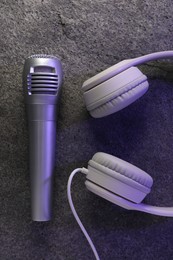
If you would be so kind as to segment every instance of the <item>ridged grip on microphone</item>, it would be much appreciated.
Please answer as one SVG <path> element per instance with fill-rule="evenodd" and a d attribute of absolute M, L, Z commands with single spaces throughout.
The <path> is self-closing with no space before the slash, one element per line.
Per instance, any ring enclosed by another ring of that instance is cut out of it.
<path fill-rule="evenodd" d="M 53 175 L 55 163 L 56 126 L 57 110 L 57 106 L 62 83 L 62 68 L 60 60 L 53 56 L 41 54 L 33 55 L 26 59 L 23 72 L 23 86 L 25 99 L 27 110 L 29 126 L 30 148 L 30 167 L 31 189 L 31 195 L 32 219 L 35 221 L 47 221 L 51 219 L 52 215 L 52 197 Z"/>

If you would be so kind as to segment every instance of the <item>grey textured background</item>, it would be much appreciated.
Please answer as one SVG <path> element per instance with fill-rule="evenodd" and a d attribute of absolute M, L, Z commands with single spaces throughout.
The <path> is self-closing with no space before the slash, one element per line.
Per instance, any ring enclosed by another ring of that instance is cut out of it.
<path fill-rule="evenodd" d="M 75 0 L 36 0 L 0 0 L 0 132 L 0 259 L 60 259 L 94 259 L 92 252 L 74 219 L 68 205 L 66 193 L 66 186 L 69 174 L 76 167 L 87 166 L 87 161 L 98 151 L 108 152 L 134 164 L 151 174 L 154 180 L 153 190 L 146 200 L 147 203 L 159 205 L 173 205 L 173 199 L 173 167 L 172 152 L 173 148 L 172 117 L 173 101 L 172 67 L 171 63 L 156 62 L 141 66 L 142 71 L 149 76 L 150 88 L 146 95 L 127 108 L 118 113 L 102 119 L 92 119 L 87 112 L 84 105 L 81 89 L 83 81 L 122 59 L 135 57 L 157 51 L 172 49 L 173 31 L 173 20 L 172 15 L 173 5 L 172 0 L 159 1 L 139 0 L 125 1 L 83 0 L 79 1 Z M 30 192 L 28 154 L 28 134 L 27 121 L 22 88 L 22 71 L 25 58 L 34 53 L 54 54 L 62 60 L 64 73 L 64 81 L 58 123 L 56 164 L 54 190 L 54 216 L 52 221 L 48 223 L 32 223 L 30 216 Z M 153 216 L 136 212 L 129 212 L 99 198 L 85 189 L 84 182 L 85 178 L 80 173 L 74 180 L 72 190 L 75 206 L 95 245 L 102 260 L 121 259 L 172 259 L 173 249 L 173 219 Z"/>

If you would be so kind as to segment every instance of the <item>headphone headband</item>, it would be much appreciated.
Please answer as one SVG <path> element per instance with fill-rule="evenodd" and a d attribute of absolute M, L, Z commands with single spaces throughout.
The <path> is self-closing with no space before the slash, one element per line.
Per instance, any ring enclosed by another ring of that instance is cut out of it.
<path fill-rule="evenodd" d="M 119 206 L 128 210 L 133 210 L 143 212 L 150 214 L 161 216 L 169 217 L 173 217 L 173 207 L 161 207 L 149 205 L 142 203 L 137 204 L 115 194 L 87 180 L 85 183 L 87 189 L 99 196 Z"/>
<path fill-rule="evenodd" d="M 172 58 L 173 56 L 173 51 L 163 51 L 161 52 L 157 52 L 149 54 L 139 57 L 131 59 L 124 60 L 116 64 L 87 80 L 83 83 L 82 89 L 84 92 L 109 79 L 120 73 L 129 68 L 133 66 L 136 66 L 141 64 L 159 59 L 165 59 Z"/>

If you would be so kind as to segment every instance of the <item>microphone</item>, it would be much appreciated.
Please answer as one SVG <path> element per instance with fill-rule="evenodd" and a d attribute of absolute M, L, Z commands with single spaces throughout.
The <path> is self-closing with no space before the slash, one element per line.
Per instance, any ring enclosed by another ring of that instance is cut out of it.
<path fill-rule="evenodd" d="M 53 56 L 45 55 L 32 55 L 25 61 L 23 73 L 23 84 L 24 94 L 27 111 L 29 130 L 29 143 L 30 165 L 31 191 L 31 195 L 32 221 L 49 221 L 52 216 L 52 196 L 53 174 L 55 163 L 56 133 L 57 104 L 59 99 L 62 82 L 62 68 L 60 60 Z"/>

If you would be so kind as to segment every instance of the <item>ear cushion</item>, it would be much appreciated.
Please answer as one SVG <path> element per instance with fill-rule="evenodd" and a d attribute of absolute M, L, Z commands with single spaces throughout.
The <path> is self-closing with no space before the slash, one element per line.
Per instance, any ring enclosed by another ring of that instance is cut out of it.
<path fill-rule="evenodd" d="M 115 76 L 96 86 L 95 86 L 88 90 L 84 91 L 84 97 L 87 108 L 91 115 L 96 118 L 105 116 L 111 114 L 120 110 L 124 108 L 132 103 L 142 96 L 147 90 L 149 85 L 148 84 L 147 78 L 139 69 L 135 67 L 131 67 Z"/>
<path fill-rule="evenodd" d="M 92 117 L 97 118 L 103 117 L 114 113 L 119 111 L 136 101 L 138 99 L 143 95 L 144 95 L 148 88 L 148 82 L 146 81 L 134 86 L 133 88 L 114 98 L 113 98 L 102 105 L 99 106 L 91 110 L 90 113 Z"/>
<path fill-rule="evenodd" d="M 95 154 L 89 162 L 88 167 L 89 173 L 88 171 L 87 179 L 96 184 L 106 189 L 127 199 L 137 203 L 141 202 L 146 195 L 150 192 L 153 182 L 152 177 L 142 170 L 135 166 L 118 158 L 108 154 L 99 152 Z"/>
<path fill-rule="evenodd" d="M 131 179 L 149 188 L 151 188 L 153 181 L 151 176 L 142 170 L 135 166 L 127 162 L 109 154 L 98 152 L 93 156 L 92 161 L 101 165 L 109 169 L 119 173 L 122 175 L 126 176 L 126 177 Z"/>

